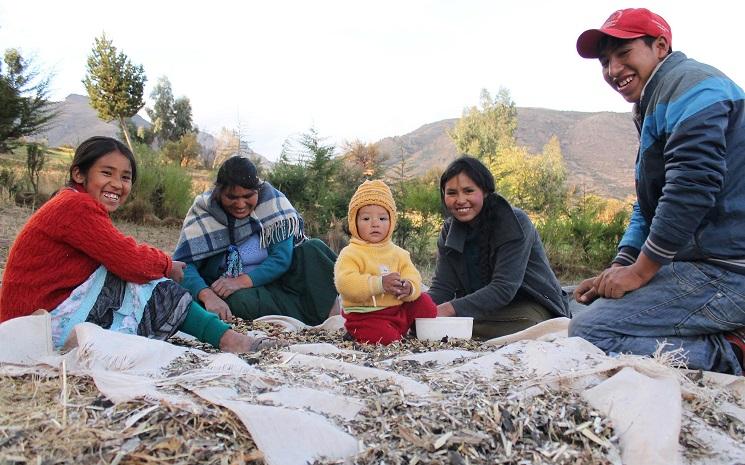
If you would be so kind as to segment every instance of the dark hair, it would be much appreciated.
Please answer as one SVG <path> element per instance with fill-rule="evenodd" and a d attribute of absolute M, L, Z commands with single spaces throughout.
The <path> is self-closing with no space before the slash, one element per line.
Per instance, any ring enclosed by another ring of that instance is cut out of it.
<path fill-rule="evenodd" d="M 237 186 L 252 190 L 260 188 L 262 183 L 258 176 L 256 167 L 248 158 L 241 156 L 234 156 L 224 161 L 218 170 L 214 192 L 219 195 L 222 190 Z"/>
<path fill-rule="evenodd" d="M 474 220 L 473 227 L 478 231 L 479 253 L 479 271 L 483 282 L 489 282 L 493 273 L 494 257 L 493 237 L 496 226 L 499 222 L 496 206 L 498 198 L 495 189 L 495 180 L 488 168 L 478 159 L 465 155 L 451 162 L 441 176 L 440 181 L 440 192 L 442 205 L 446 215 L 450 215 L 445 205 L 445 184 L 454 177 L 462 173 L 469 177 L 484 193 L 482 209 Z"/>
<path fill-rule="evenodd" d="M 137 168 L 135 158 L 131 150 L 123 143 L 111 137 L 99 136 L 94 136 L 85 140 L 77 147 L 69 171 L 69 176 L 68 185 L 74 184 L 73 177 L 74 167 L 83 175 L 87 175 L 88 171 L 98 159 L 110 153 L 117 151 L 124 155 L 130 162 L 132 174 L 132 182 L 135 183 L 137 176 Z"/>
<path fill-rule="evenodd" d="M 602 56 L 605 51 L 611 52 L 628 43 L 638 39 L 639 38 L 624 39 L 613 37 L 605 34 L 597 43 L 597 54 Z M 647 35 L 640 37 L 647 47 L 651 47 L 657 38 L 652 36 Z M 668 54 L 672 54 L 672 47 L 669 47 Z"/>
<path fill-rule="evenodd" d="M 473 180 L 475 184 L 487 194 L 495 193 L 495 181 L 493 176 L 486 166 L 477 159 L 467 155 L 463 155 L 450 163 L 441 176 L 440 181 L 440 190 L 441 198 L 444 207 L 444 192 L 445 184 L 451 179 L 459 174 L 463 173 Z"/>

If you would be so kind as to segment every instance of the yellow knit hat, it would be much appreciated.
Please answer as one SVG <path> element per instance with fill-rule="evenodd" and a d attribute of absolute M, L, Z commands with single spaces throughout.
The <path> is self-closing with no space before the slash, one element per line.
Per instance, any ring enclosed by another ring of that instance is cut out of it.
<path fill-rule="evenodd" d="M 349 229 L 353 237 L 359 239 L 356 223 L 357 212 L 363 207 L 369 205 L 378 205 L 384 208 L 388 211 L 390 218 L 390 227 L 387 235 L 384 241 L 390 240 L 396 225 L 396 216 L 397 212 L 394 198 L 390 189 L 382 180 L 366 180 L 358 187 L 349 204 L 348 215 L 348 221 Z"/>

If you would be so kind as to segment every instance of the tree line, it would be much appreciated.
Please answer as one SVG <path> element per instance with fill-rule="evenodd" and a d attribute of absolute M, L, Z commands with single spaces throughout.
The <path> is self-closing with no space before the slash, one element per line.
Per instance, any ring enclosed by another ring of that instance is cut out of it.
<path fill-rule="evenodd" d="M 498 192 L 516 206 L 526 210 L 536 224 L 554 269 L 567 282 L 603 269 L 615 254 L 615 247 L 623 233 L 628 220 L 628 204 L 587 193 L 581 188 L 567 185 L 565 164 L 558 138 L 553 136 L 538 154 L 518 145 L 516 138 L 517 110 L 508 90 L 501 88 L 494 98 L 486 89 L 482 91 L 480 104 L 466 108 L 450 134 L 459 152 L 479 158 L 494 175 Z M 417 264 L 430 269 L 434 264 L 436 241 L 443 218 L 439 188 L 440 167 L 420 177 L 411 177 L 409 163 L 402 151 L 401 160 L 392 160 L 379 153 L 376 146 L 357 141 L 343 145 L 338 155 L 334 146 L 326 143 L 317 129 L 313 129 L 286 143 L 278 162 L 265 177 L 286 194 L 304 215 L 311 234 L 322 237 L 334 248 L 339 248 L 346 241 L 342 232 L 348 201 L 357 186 L 365 178 L 385 178 L 392 188 L 401 215 L 393 239 L 409 251 Z"/>

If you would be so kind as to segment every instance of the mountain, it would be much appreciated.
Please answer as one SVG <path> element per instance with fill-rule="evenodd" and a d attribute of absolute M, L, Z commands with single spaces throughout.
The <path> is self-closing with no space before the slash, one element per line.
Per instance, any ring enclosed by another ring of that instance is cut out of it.
<path fill-rule="evenodd" d="M 120 127 L 118 122 L 114 121 L 107 123 L 98 118 L 96 111 L 92 108 L 88 97 L 76 94 L 70 94 L 62 101 L 53 103 L 60 112 L 59 117 L 55 119 L 48 130 L 36 135 L 34 138 L 38 140 L 46 140 L 48 146 L 53 147 L 65 146 L 76 147 L 84 140 L 94 135 L 106 136 L 118 138 L 120 133 Z M 207 132 L 199 131 L 197 138 L 205 151 L 214 150 L 217 144 L 216 138 Z M 131 119 L 137 127 L 151 127 L 151 123 L 138 114 Z M 271 166 L 273 162 L 254 152 L 251 154 L 261 158 L 265 166 Z"/>
<path fill-rule="evenodd" d="M 630 113 L 562 111 L 538 108 L 518 108 L 518 125 L 516 137 L 518 144 L 527 147 L 531 153 L 539 153 L 554 134 L 558 137 L 567 168 L 568 182 L 589 192 L 616 198 L 623 198 L 634 193 L 634 162 L 638 145 L 638 137 Z M 379 152 L 389 157 L 387 164 L 394 170 L 403 153 L 413 174 L 420 175 L 432 170 L 442 171 L 446 165 L 458 155 L 455 145 L 447 134 L 455 125 L 458 119 L 447 119 L 425 125 L 405 135 L 385 138 L 378 142 Z"/>
<path fill-rule="evenodd" d="M 95 110 L 90 106 L 88 97 L 75 94 L 69 94 L 64 101 L 53 103 L 61 113 L 53 122 L 51 127 L 46 131 L 36 136 L 37 139 L 45 139 L 50 147 L 67 146 L 75 147 L 84 140 L 95 135 L 118 137 L 120 131 L 118 122 L 104 122 L 98 118 Z M 132 119 L 137 127 L 149 127 L 150 123 L 136 114 Z"/>

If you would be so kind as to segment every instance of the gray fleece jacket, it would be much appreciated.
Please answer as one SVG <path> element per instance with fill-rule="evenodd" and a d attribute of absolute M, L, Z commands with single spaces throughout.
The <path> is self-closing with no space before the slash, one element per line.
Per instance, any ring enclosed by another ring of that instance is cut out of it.
<path fill-rule="evenodd" d="M 497 195 L 497 215 L 500 220 L 492 238 L 496 249 L 492 257 L 494 268 L 490 283 L 466 296 L 466 290 L 470 288 L 468 267 L 479 267 L 478 263 L 468 263 L 463 253 L 469 226 L 450 217 L 444 222 L 438 242 L 438 254 L 436 268 L 429 294 L 437 304 L 451 302 L 458 316 L 466 316 L 478 319 L 497 312 L 514 300 L 518 293 L 528 296 L 558 316 L 571 317 L 567 298 L 550 266 L 538 233 L 526 213 L 517 208 L 513 208 L 505 199 Z"/>

